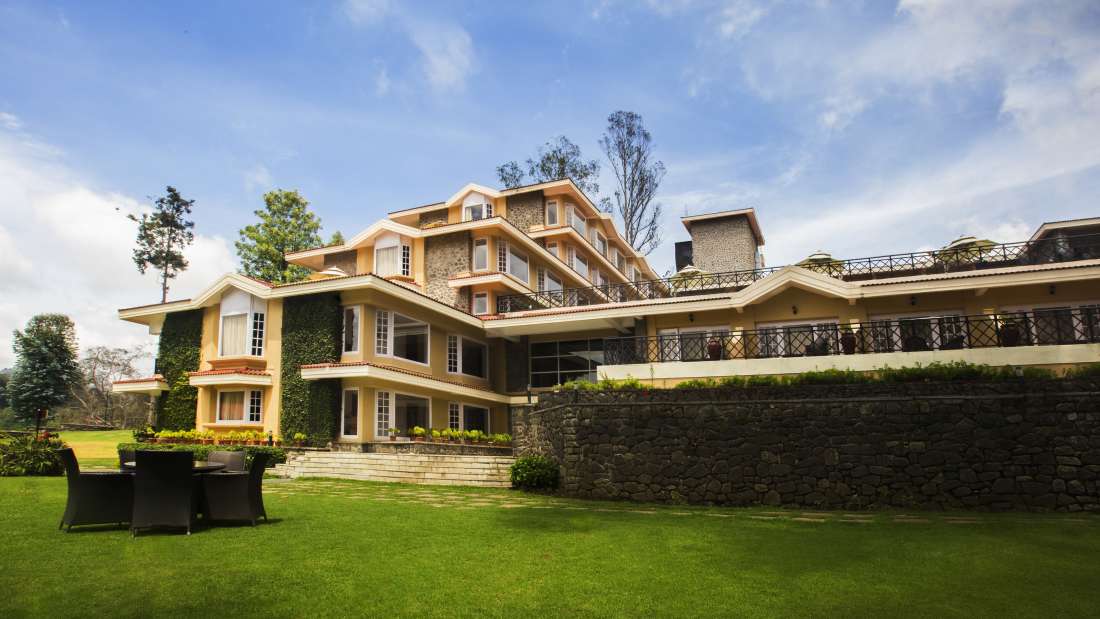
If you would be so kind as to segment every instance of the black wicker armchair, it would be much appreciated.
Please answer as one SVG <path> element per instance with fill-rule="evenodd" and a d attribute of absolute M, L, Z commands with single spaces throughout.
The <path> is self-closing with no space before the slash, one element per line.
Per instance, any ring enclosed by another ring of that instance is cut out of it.
<path fill-rule="evenodd" d="M 203 510 L 206 519 L 218 521 L 249 521 L 254 526 L 260 517 L 267 520 L 262 494 L 262 482 L 269 456 L 265 453 L 257 453 L 253 457 L 248 473 L 222 473 L 203 476 L 205 506 Z"/>
<path fill-rule="evenodd" d="M 135 450 L 128 450 L 118 449 L 119 464 L 119 468 L 122 469 L 126 468 L 126 463 L 134 462 L 135 456 Z"/>
<path fill-rule="evenodd" d="M 71 448 L 66 448 L 58 451 L 65 467 L 68 486 L 68 496 L 65 510 L 59 529 L 67 526 L 69 531 L 73 526 L 97 524 L 122 524 L 130 522 L 133 505 L 133 479 L 130 474 L 110 471 L 102 472 L 80 472 L 78 462 Z"/>
<path fill-rule="evenodd" d="M 186 451 L 139 451 L 135 453 L 136 471 L 134 477 L 134 500 L 131 533 L 136 536 L 136 530 L 157 527 L 172 527 L 185 528 L 189 536 L 194 515 L 194 502 L 193 455 Z"/>
<path fill-rule="evenodd" d="M 206 458 L 207 461 L 225 464 L 224 473 L 243 472 L 247 471 L 246 464 L 246 455 L 244 451 L 210 451 Z"/>

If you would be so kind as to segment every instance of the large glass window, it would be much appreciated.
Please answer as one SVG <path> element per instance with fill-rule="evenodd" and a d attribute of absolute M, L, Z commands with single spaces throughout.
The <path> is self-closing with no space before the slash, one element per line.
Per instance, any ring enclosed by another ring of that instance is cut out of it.
<path fill-rule="evenodd" d="M 218 403 L 216 415 L 216 422 L 235 423 L 262 423 L 262 400 L 263 392 L 258 390 L 240 391 L 219 391 L 218 396 Z"/>
<path fill-rule="evenodd" d="M 527 256 L 518 252 L 510 246 L 508 254 L 508 274 L 516 278 L 525 283 L 529 283 L 529 268 Z"/>
<path fill-rule="evenodd" d="M 587 232 L 586 221 L 577 211 L 576 207 L 571 204 L 566 204 L 566 223 L 572 227 L 584 238 L 588 238 Z"/>
<path fill-rule="evenodd" d="M 541 342 L 530 345 L 530 383 L 533 388 L 550 387 L 573 380 L 586 380 L 594 382 L 597 380 L 597 368 L 603 363 L 603 340 L 599 339 Z"/>
<path fill-rule="evenodd" d="M 586 258 L 578 254 L 574 254 L 573 265 L 574 270 L 586 278 L 589 276 L 589 266 Z"/>
<path fill-rule="evenodd" d="M 546 204 L 546 226 L 557 226 L 559 222 L 558 207 L 558 203 L 555 201 L 548 201 Z"/>
<path fill-rule="evenodd" d="M 491 204 L 472 204 L 464 207 L 463 212 L 463 220 L 466 221 L 479 220 L 493 216 L 492 215 L 492 208 Z"/>
<path fill-rule="evenodd" d="M 237 356 L 245 354 L 245 337 L 248 317 L 247 314 L 236 314 L 230 315 L 222 316 L 221 341 L 221 356 Z"/>
<path fill-rule="evenodd" d="M 394 425 L 408 435 L 414 425 L 429 429 L 430 401 L 426 398 L 398 393 L 393 395 Z"/>
<path fill-rule="evenodd" d="M 358 430 L 359 392 L 357 388 L 348 388 L 343 391 L 342 410 L 342 436 L 358 436 Z"/>
<path fill-rule="evenodd" d="M 399 274 L 400 264 L 399 265 L 400 251 L 400 246 L 394 246 L 375 249 L 375 267 L 374 271 L 378 275 L 385 277 Z"/>
<path fill-rule="evenodd" d="M 596 247 L 599 252 L 603 255 L 607 256 L 607 240 L 605 236 L 601 233 L 597 231 L 595 235 L 596 243 Z"/>
<path fill-rule="evenodd" d="M 473 296 L 472 308 L 475 315 L 483 315 L 489 313 L 489 306 L 488 293 L 482 292 L 480 293 L 475 293 Z"/>
<path fill-rule="evenodd" d="M 376 354 L 400 358 L 424 364 L 428 363 L 429 326 L 425 323 L 391 311 L 379 310 L 376 314 Z"/>
<path fill-rule="evenodd" d="M 488 270 L 488 240 L 483 238 L 474 240 L 473 253 L 473 269 L 476 271 L 481 271 Z"/>
<path fill-rule="evenodd" d="M 797 324 L 777 325 L 773 323 L 757 325 L 757 347 L 752 356 L 765 357 L 812 356 L 827 354 L 835 351 L 835 342 L 838 332 L 838 321 L 827 320 Z"/>
<path fill-rule="evenodd" d="M 352 353 L 359 351 L 359 326 L 360 308 L 356 306 L 343 307 L 343 315 L 344 313 L 342 338 L 343 344 L 343 352 Z"/>
<path fill-rule="evenodd" d="M 463 405 L 463 430 L 479 430 L 483 432 L 489 432 L 489 411 L 487 408 L 469 405 Z"/>
<path fill-rule="evenodd" d="M 448 335 L 447 368 L 449 373 L 457 373 L 482 378 L 487 378 L 488 368 L 488 348 L 484 343 L 457 335 Z"/>

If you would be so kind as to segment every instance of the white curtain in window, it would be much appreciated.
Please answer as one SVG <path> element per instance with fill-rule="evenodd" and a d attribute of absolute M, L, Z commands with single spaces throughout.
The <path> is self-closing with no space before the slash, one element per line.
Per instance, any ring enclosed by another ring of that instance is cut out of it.
<path fill-rule="evenodd" d="M 222 356 L 245 355 L 247 315 L 243 314 L 222 316 L 221 352 Z"/>
<path fill-rule="evenodd" d="M 384 276 L 390 276 L 400 274 L 400 246 L 389 247 L 377 249 L 375 253 L 375 258 L 376 262 L 374 271 L 377 275 Z"/>
<path fill-rule="evenodd" d="M 219 401 L 218 421 L 242 421 L 244 418 L 244 392 L 223 392 L 219 394 L 220 402 Z"/>

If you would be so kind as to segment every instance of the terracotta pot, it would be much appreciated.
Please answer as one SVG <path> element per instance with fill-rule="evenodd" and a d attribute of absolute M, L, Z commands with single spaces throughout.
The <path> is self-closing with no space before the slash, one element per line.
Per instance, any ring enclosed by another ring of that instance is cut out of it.
<path fill-rule="evenodd" d="M 421 436 L 417 436 L 413 438 L 415 442 L 423 442 L 425 441 L 425 437 Z"/>
<path fill-rule="evenodd" d="M 388 437 L 391 442 L 395 442 L 397 440 L 397 436 L 392 434 Z"/>
<path fill-rule="evenodd" d="M 707 348 L 707 353 L 710 360 L 721 360 L 722 347 L 720 342 L 716 339 L 712 339 L 708 341 Z"/>
<path fill-rule="evenodd" d="M 854 354 L 856 345 L 856 336 L 850 331 L 846 331 L 841 334 L 840 339 L 842 350 L 845 355 L 849 355 Z"/>

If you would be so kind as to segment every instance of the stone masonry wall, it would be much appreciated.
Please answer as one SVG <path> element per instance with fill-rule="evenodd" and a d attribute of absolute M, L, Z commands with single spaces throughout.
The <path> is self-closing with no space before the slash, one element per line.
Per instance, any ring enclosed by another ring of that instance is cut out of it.
<path fill-rule="evenodd" d="M 334 266 L 339 268 L 349 275 L 353 275 L 357 274 L 357 252 L 353 250 L 324 255 L 324 268 L 329 268 Z"/>
<path fill-rule="evenodd" d="M 438 210 L 422 213 L 419 217 L 419 227 L 422 228 L 428 227 L 432 224 L 444 224 L 448 222 L 448 209 L 444 208 Z"/>
<path fill-rule="evenodd" d="M 457 289 L 448 286 L 448 278 L 456 274 L 467 272 L 471 269 L 471 236 L 468 231 L 438 236 L 426 237 L 425 242 L 426 279 L 425 294 L 431 297 L 465 311 L 469 311 L 469 296 L 467 288 Z"/>
<path fill-rule="evenodd" d="M 541 190 L 523 193 L 507 197 L 506 206 L 506 219 L 524 232 L 528 231 L 531 226 L 544 224 L 545 219 L 544 202 L 544 195 Z"/>
<path fill-rule="evenodd" d="M 517 455 L 541 452 L 555 459 L 562 469 L 563 493 L 577 497 L 648 501 L 850 509 L 892 507 L 934 509 L 1100 511 L 1100 382 L 1067 380 L 1047 382 L 800 386 L 731 390 L 655 390 L 647 392 L 566 392 L 541 395 L 536 409 L 514 408 L 513 425 Z"/>
<path fill-rule="evenodd" d="M 691 223 L 692 250 L 694 266 L 704 271 L 714 273 L 741 270 L 750 270 L 755 268 L 757 244 L 746 216 L 741 216 L 709 221 L 705 220 Z"/>

